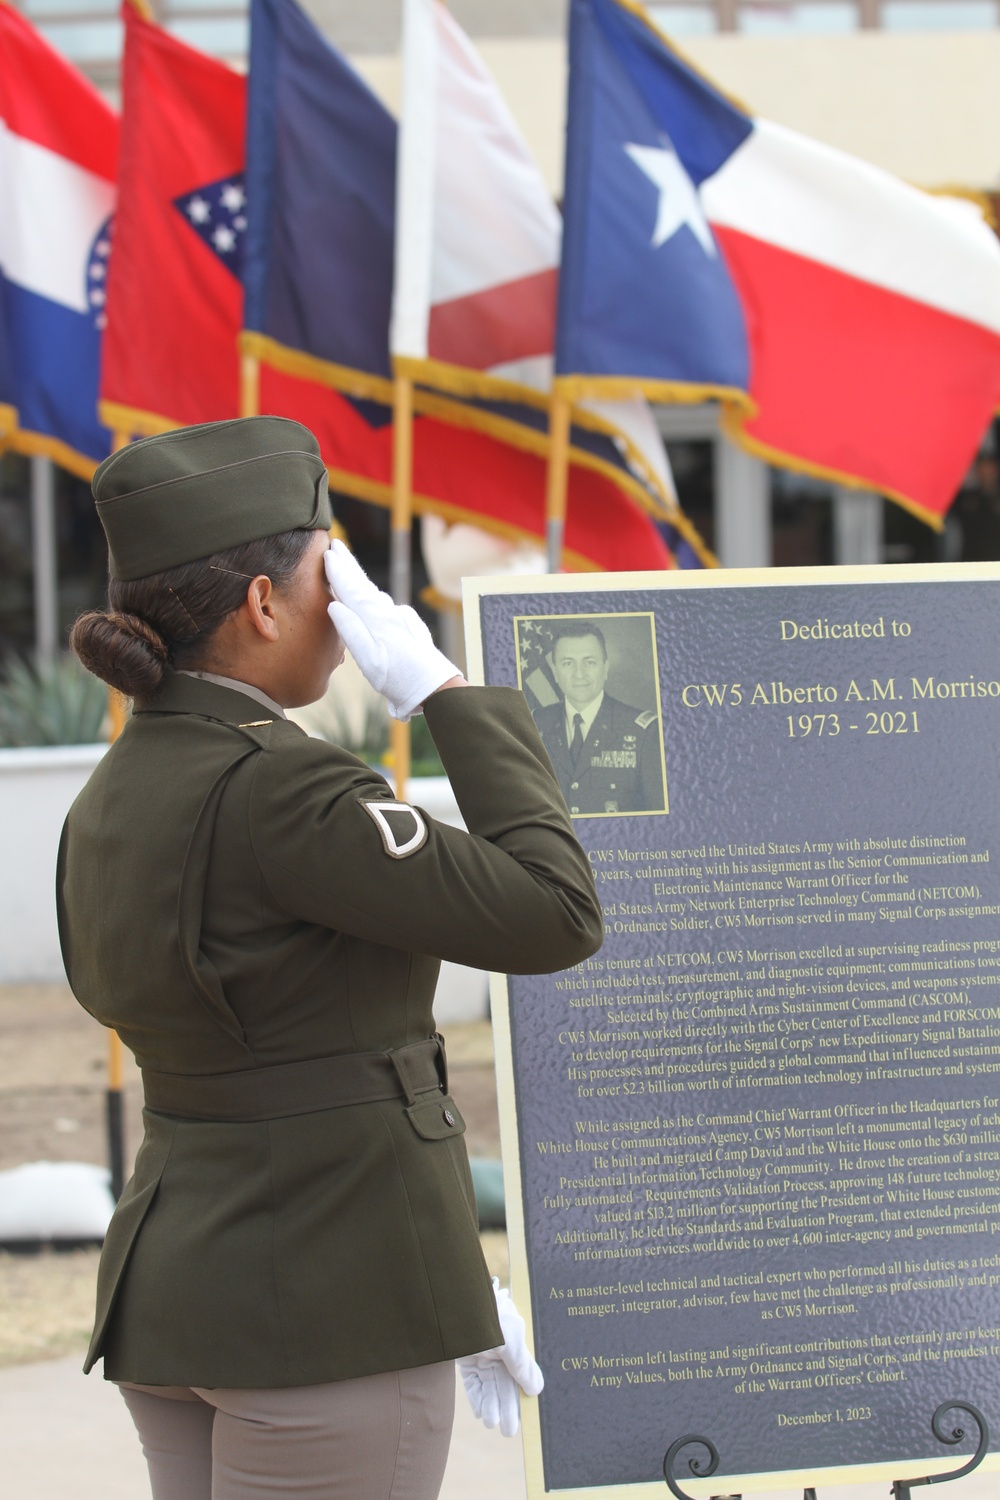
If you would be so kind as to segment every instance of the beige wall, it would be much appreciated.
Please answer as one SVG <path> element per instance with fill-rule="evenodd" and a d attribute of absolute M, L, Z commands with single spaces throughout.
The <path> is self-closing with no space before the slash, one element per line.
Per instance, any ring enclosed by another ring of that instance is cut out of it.
<path fill-rule="evenodd" d="M 1000 185 L 1000 30 L 980 33 L 920 34 L 859 33 L 842 36 L 770 38 L 729 35 L 690 39 L 685 49 L 695 64 L 752 111 L 857 154 L 912 181 L 928 186 L 959 185 L 997 190 Z M 480 52 L 493 72 L 538 159 L 553 194 L 561 194 L 566 62 L 562 39 L 479 41 Z M 367 56 L 353 61 L 394 113 L 399 101 L 399 58 Z"/>
<path fill-rule="evenodd" d="M 693 60 L 753 111 L 863 157 L 903 177 L 930 186 L 954 183 L 983 188 L 1000 187 L 1000 30 L 980 33 L 920 34 L 859 33 L 851 35 L 807 38 L 715 37 L 699 39 L 688 49 Z"/>

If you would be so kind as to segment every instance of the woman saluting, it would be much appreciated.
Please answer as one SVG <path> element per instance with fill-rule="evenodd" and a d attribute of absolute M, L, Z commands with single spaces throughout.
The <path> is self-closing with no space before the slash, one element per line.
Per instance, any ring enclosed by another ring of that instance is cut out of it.
<path fill-rule="evenodd" d="M 123 1038 L 144 1072 L 145 1139 L 106 1238 L 88 1368 L 103 1355 L 105 1376 L 121 1385 L 147 1452 L 155 1500 L 332 1500 L 434 1500 L 443 1474 L 452 1419 L 454 1360 L 505 1344 L 479 1244 L 468 1163 L 431 1008 L 440 959 L 506 972 L 547 972 L 577 963 L 599 947 L 603 928 L 592 879 L 524 700 L 512 689 L 469 688 L 414 615 L 377 592 L 342 545 L 329 552 L 326 474 L 314 437 L 298 423 L 268 416 L 180 430 L 131 445 L 98 468 L 93 489 L 110 548 L 109 610 L 82 615 L 71 640 L 86 666 L 136 701 L 133 717 L 72 808 L 64 832 L 57 883 L 66 970 L 80 1003 Z M 347 751 L 307 738 L 283 713 L 323 694 L 346 643 L 397 718 L 424 710 L 470 832 L 454 830 L 395 800 L 385 780 Z M 467 1386 L 534 1369 L 510 1315 L 507 1348 L 467 1365 Z"/>

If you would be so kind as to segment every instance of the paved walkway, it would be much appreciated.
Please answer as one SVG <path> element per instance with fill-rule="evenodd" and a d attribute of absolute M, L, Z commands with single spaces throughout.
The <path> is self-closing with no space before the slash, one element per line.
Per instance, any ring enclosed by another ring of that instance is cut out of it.
<path fill-rule="evenodd" d="M 118 1394 L 98 1376 L 82 1377 L 78 1356 L 57 1361 L 15 1366 L 0 1370 L 0 1485 L 11 1500 L 149 1500 L 148 1478 L 133 1427 Z M 441 1500 L 526 1500 L 520 1439 L 506 1440 L 475 1422 L 460 1389 L 458 1396 L 456 1426 Z M 1000 1474 L 978 1475 L 932 1492 L 943 1500 L 996 1500 L 1000 1492 Z M 888 1483 L 851 1487 L 820 1487 L 819 1500 L 886 1500 Z M 791 1500 L 791 1491 L 755 1495 L 756 1500 Z"/>

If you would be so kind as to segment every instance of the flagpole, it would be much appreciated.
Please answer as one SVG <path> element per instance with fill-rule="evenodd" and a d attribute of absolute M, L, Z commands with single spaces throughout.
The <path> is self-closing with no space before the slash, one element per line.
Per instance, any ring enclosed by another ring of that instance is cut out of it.
<path fill-rule="evenodd" d="M 390 543 L 390 591 L 397 605 L 411 604 L 412 578 L 413 378 L 401 361 L 425 358 L 430 302 L 433 239 L 434 119 L 438 67 L 435 13 L 431 0 L 403 0 L 401 50 L 403 64 L 402 99 L 397 150 L 393 295 L 389 342 L 393 363 L 393 475 Z M 404 802 L 410 769 L 410 726 L 391 720 L 391 735 L 397 799 Z"/>
<path fill-rule="evenodd" d="M 111 1190 L 116 1203 L 121 1196 L 125 1182 L 124 1159 L 125 1152 L 123 1094 L 124 1051 L 120 1036 L 111 1028 L 108 1035 L 108 1069 L 106 1099 L 106 1121 Z M 126 724 L 126 700 L 116 689 L 108 688 L 108 743 L 114 744 Z M 125 434 L 125 443 L 118 443 L 119 434 L 115 434 L 115 449 L 127 445 L 128 438 Z"/>
<path fill-rule="evenodd" d="M 411 377 L 396 373 L 393 386 L 393 479 L 390 542 L 390 591 L 396 604 L 409 605 L 411 597 L 413 426 L 413 387 Z M 390 724 L 390 740 L 393 756 L 395 789 L 398 801 L 405 801 L 410 768 L 410 724 L 391 719 Z"/>
<path fill-rule="evenodd" d="M 124 726 L 126 716 L 124 697 L 114 689 L 109 687 L 107 695 L 107 707 L 109 728 L 108 743 L 114 743 Z M 120 451 L 129 445 L 132 439 L 131 433 L 121 430 L 115 430 L 112 434 L 111 449 L 113 453 Z"/>
<path fill-rule="evenodd" d="M 108 1069 L 106 1099 L 106 1120 L 111 1190 L 116 1201 L 120 1198 L 124 1185 L 124 1125 L 123 1092 L 124 1051 L 122 1042 L 116 1031 L 111 1029 L 108 1036 Z M 112 745 L 123 731 L 127 718 L 126 702 L 121 693 L 109 686 L 107 695 L 108 741 Z M 111 452 L 118 452 L 128 446 L 132 439 L 132 433 L 116 429 L 112 434 Z"/>
<path fill-rule="evenodd" d="M 260 387 L 260 363 L 257 356 L 243 353 L 240 360 L 239 412 L 242 417 L 251 417 L 259 415 Z"/>
<path fill-rule="evenodd" d="M 111 1192 L 116 1202 L 120 1199 L 125 1182 L 124 1153 L 123 1071 L 124 1049 L 118 1033 L 111 1028 L 108 1035 L 108 1085 L 106 1093 L 106 1116 Z"/>
<path fill-rule="evenodd" d="M 545 526 L 548 573 L 558 573 L 562 568 L 567 507 L 568 461 L 570 426 L 570 404 L 554 383 L 549 406 L 549 449 L 547 470 Z"/>

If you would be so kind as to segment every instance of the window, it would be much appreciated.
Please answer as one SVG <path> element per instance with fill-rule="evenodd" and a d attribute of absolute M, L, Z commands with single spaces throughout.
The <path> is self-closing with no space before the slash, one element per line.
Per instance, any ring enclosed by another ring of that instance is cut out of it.
<path fill-rule="evenodd" d="M 884 30 L 905 31 L 954 31 L 994 29 L 998 23 L 998 11 L 995 0 L 883 0 L 881 7 L 881 25 Z"/>
<path fill-rule="evenodd" d="M 845 33 L 857 30 L 859 22 L 857 7 L 849 0 L 823 0 L 819 3 L 759 3 L 755 0 L 751 0 L 740 7 L 738 26 L 740 32 L 749 35 L 771 36 Z"/>
<path fill-rule="evenodd" d="M 650 13 L 657 26 L 669 36 L 677 37 L 706 35 L 713 33 L 718 29 L 716 9 L 712 4 L 677 4 L 675 5 L 651 6 Z"/>

